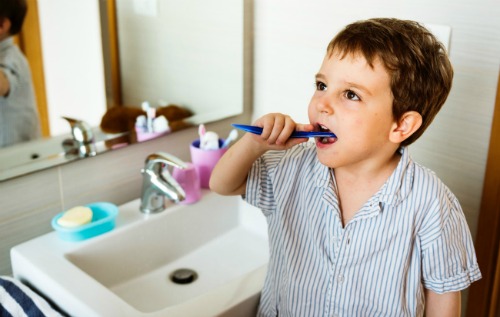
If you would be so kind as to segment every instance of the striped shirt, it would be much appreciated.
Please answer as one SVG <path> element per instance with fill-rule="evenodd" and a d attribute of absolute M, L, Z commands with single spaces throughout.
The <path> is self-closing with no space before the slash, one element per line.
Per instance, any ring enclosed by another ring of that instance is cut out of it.
<path fill-rule="evenodd" d="M 379 191 L 365 203 L 344 228 L 342 224 L 333 173 L 318 161 L 314 144 L 308 142 L 294 147 L 287 151 L 269 151 L 255 162 L 249 174 L 245 199 L 251 204 L 260 208 L 267 218 L 271 253 L 267 277 L 261 295 L 258 316 L 308 316 L 424 316 L 424 288 L 440 293 L 462 290 L 481 277 L 469 229 L 458 200 L 434 173 L 412 161 L 406 148 L 401 150 L 401 159 L 396 169 Z"/>
<path fill-rule="evenodd" d="M 0 96 L 0 148 L 39 138 L 41 134 L 40 126 L 30 68 L 26 59 L 17 46 L 13 44 L 13 39 L 10 37 L 0 42 L 0 71 L 3 72 L 9 82 L 10 88 L 9 92 L 7 96 Z"/>

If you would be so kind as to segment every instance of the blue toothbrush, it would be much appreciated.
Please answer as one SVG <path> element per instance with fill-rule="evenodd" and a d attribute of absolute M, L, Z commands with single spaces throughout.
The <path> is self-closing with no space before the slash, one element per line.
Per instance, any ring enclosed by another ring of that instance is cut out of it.
<path fill-rule="evenodd" d="M 335 137 L 337 136 L 333 133 L 329 132 L 313 131 L 309 132 L 303 131 L 295 131 L 291 134 L 290 138 L 300 138 L 321 137 Z M 238 129 L 255 134 L 261 135 L 263 128 L 249 125 L 236 124 L 232 124 L 232 126 Z"/>

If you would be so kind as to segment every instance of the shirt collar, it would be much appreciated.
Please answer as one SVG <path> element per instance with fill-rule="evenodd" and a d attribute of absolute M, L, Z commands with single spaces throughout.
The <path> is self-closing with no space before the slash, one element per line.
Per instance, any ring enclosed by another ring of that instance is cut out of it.
<path fill-rule="evenodd" d="M 396 206 L 404 200 L 409 194 L 412 188 L 415 168 L 412 160 L 406 147 L 401 147 L 399 150 L 401 157 L 397 167 L 378 193 L 374 197 L 374 198 L 378 196 L 378 201 L 394 206 Z"/>
<path fill-rule="evenodd" d="M 13 45 L 13 38 L 11 37 L 9 37 L 1 41 L 0 42 L 0 50 L 2 50 Z"/>
<path fill-rule="evenodd" d="M 313 174 L 316 180 L 315 184 L 317 188 L 318 187 L 328 187 L 330 184 L 330 168 L 324 165 L 317 159 L 315 160 L 314 173 L 315 174 Z"/>

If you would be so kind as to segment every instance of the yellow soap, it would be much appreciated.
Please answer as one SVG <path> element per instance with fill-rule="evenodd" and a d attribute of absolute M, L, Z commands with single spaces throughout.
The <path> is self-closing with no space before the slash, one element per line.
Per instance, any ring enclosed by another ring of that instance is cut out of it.
<path fill-rule="evenodd" d="M 58 219 L 57 222 L 60 226 L 70 228 L 77 227 L 91 222 L 92 218 L 92 211 L 89 207 L 81 206 L 77 206 L 70 209 L 63 214 L 63 216 Z"/>

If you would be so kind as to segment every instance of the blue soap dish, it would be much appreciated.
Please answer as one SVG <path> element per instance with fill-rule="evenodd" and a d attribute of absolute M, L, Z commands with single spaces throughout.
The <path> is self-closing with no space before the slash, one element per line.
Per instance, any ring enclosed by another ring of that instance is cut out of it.
<path fill-rule="evenodd" d="M 52 226 L 62 240 L 71 241 L 79 241 L 91 238 L 112 230 L 115 226 L 115 221 L 118 214 L 118 207 L 112 203 L 104 202 L 98 202 L 85 205 L 92 210 L 93 215 L 90 223 L 80 226 L 72 228 L 62 227 L 56 221 L 63 216 L 64 212 L 57 214 L 51 221 Z"/>

